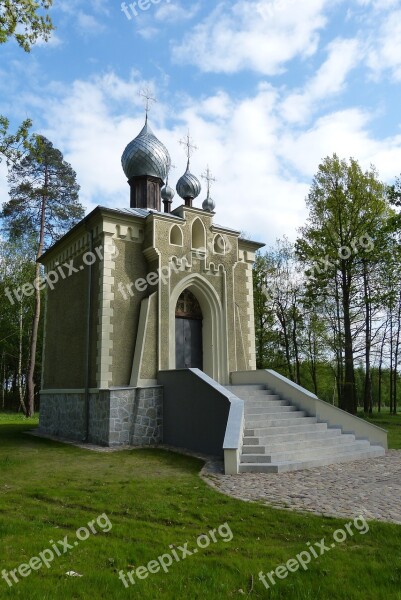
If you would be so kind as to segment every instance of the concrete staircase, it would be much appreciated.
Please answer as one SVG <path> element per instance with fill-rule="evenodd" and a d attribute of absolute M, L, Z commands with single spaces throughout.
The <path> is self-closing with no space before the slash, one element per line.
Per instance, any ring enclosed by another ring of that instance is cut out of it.
<path fill-rule="evenodd" d="M 244 401 L 245 411 L 245 427 L 239 472 L 281 472 L 305 469 L 331 464 L 381 456 L 385 454 L 384 447 L 377 445 L 372 445 L 369 441 L 355 438 L 353 434 L 343 434 L 340 428 L 328 428 L 326 423 L 317 421 L 316 417 L 310 416 L 279 396 L 274 394 L 263 385 L 244 385 L 224 386 L 231 392 Z"/>

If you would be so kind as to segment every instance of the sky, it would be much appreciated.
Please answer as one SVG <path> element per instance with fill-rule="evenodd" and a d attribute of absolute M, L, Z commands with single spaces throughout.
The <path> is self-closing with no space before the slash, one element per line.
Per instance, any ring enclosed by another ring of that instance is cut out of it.
<path fill-rule="evenodd" d="M 57 29 L 48 43 L 39 42 L 28 55 L 12 41 L 0 46 L 0 113 L 8 117 L 14 128 L 26 117 L 33 119 L 34 131 L 48 137 L 75 170 L 81 187 L 80 200 L 88 213 L 97 205 L 120 208 L 129 207 L 129 187 L 121 167 L 121 155 L 126 145 L 141 131 L 146 113 L 140 92 L 148 87 L 157 101 L 151 108 L 148 120 L 156 136 L 167 146 L 175 166 L 169 177 L 172 188 L 186 169 L 186 153 L 179 142 L 189 131 L 197 148 L 191 159 L 191 171 L 203 182 L 202 192 L 193 205 L 200 208 L 206 196 L 206 184 L 200 177 L 208 165 L 216 180 L 210 192 L 216 204 L 215 223 L 239 230 L 255 240 L 270 244 L 285 235 L 293 240 L 308 216 L 304 201 L 321 160 L 335 152 L 342 158 L 355 157 L 364 169 L 374 164 L 382 180 L 391 184 L 401 171 L 401 0 L 240 0 L 224 1 L 140 0 L 122 5 L 119 0 L 55 0 L 50 14 Z M 8 200 L 4 164 L 0 173 L 0 201 Z M 176 194 L 173 209 L 183 203 Z"/>

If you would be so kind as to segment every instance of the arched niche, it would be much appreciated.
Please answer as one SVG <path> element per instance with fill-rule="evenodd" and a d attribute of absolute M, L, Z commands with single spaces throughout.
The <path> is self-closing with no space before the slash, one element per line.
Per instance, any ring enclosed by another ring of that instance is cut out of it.
<path fill-rule="evenodd" d="M 195 219 L 192 225 L 192 248 L 201 250 L 206 251 L 206 234 L 204 226 L 200 219 Z"/>
<path fill-rule="evenodd" d="M 170 230 L 170 244 L 173 245 L 182 246 L 183 244 L 183 234 L 181 228 L 177 225 L 173 225 L 173 226 Z"/>

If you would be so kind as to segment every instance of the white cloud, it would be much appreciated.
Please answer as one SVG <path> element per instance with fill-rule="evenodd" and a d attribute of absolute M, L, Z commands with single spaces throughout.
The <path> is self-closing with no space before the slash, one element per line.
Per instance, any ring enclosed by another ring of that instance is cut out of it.
<path fill-rule="evenodd" d="M 92 15 L 86 13 L 80 10 L 77 15 L 77 23 L 80 31 L 86 35 L 95 35 L 104 31 L 105 27 L 101 22 Z"/>
<path fill-rule="evenodd" d="M 373 8 L 378 11 L 387 10 L 399 6 L 399 0 L 356 0 L 356 4 L 363 6 L 369 6 Z"/>
<path fill-rule="evenodd" d="M 354 157 L 365 170 L 372 164 L 376 166 L 382 179 L 388 182 L 392 181 L 400 170 L 401 158 L 401 135 L 397 134 L 383 139 L 375 139 L 369 131 L 372 119 L 371 113 L 355 108 L 334 112 L 318 119 L 310 129 L 296 132 L 288 131 L 283 135 L 280 146 L 280 156 L 298 170 L 301 176 L 311 178 L 316 171 L 319 163 L 326 157 L 336 153 L 342 158 Z"/>
<path fill-rule="evenodd" d="M 355 68 L 361 59 L 361 52 L 360 43 L 355 39 L 336 39 L 328 46 L 328 57 L 313 77 L 307 82 L 303 91 L 292 93 L 285 99 L 282 106 L 283 114 L 286 119 L 291 122 L 304 122 L 311 116 L 317 102 L 326 99 L 341 92 L 345 86 L 347 78 L 353 68 Z"/>
<path fill-rule="evenodd" d="M 173 46 L 173 57 L 176 62 L 183 64 L 195 64 L 201 71 L 233 73 L 240 70 L 249 69 L 265 74 L 271 75 L 279 73 L 287 62 L 296 57 L 306 57 L 315 53 L 318 43 L 318 33 L 326 24 L 324 13 L 326 0 L 238 0 L 233 4 L 226 2 L 220 2 L 212 13 L 202 22 L 194 27 L 187 35 L 182 42 Z"/>
<path fill-rule="evenodd" d="M 368 65 L 372 70 L 376 77 L 380 75 L 383 71 L 390 70 L 391 74 L 395 81 L 401 81 L 401 10 L 397 10 L 388 14 L 379 30 L 379 34 L 375 36 L 372 42 L 372 48 L 369 53 L 367 61 Z"/>
<path fill-rule="evenodd" d="M 142 27 L 138 29 L 137 28 L 137 33 L 144 39 L 149 40 L 154 39 L 157 34 L 160 33 L 158 29 L 152 26 L 147 26 L 149 27 Z"/>
<path fill-rule="evenodd" d="M 169 3 L 165 3 L 160 6 L 157 11 L 155 16 L 157 20 L 162 21 L 165 23 L 176 23 L 193 19 L 198 13 L 200 9 L 200 4 L 195 2 L 188 6 L 183 7 L 180 3 L 176 2 L 173 4 L 168 0 Z"/>

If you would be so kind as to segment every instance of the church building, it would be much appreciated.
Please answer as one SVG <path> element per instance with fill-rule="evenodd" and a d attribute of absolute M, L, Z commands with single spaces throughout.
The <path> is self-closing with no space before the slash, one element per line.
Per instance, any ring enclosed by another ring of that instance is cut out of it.
<path fill-rule="evenodd" d="M 210 172 L 206 174 L 207 192 L 203 201 L 198 201 L 202 186 L 190 169 L 190 138 L 187 139 L 188 157 L 187 169 L 176 185 L 179 198 L 178 206 L 172 210 L 174 192 L 167 183 L 171 162 L 168 150 L 152 131 L 146 118 L 145 125 L 137 137 L 127 145 L 122 156 L 122 167 L 130 188 L 130 206 L 118 209 L 99 206 L 45 253 L 41 260 L 51 283 L 50 273 L 59 273 L 58 282 L 51 285 L 47 295 L 40 416 L 40 431 L 61 437 L 107 445 L 154 443 L 162 439 L 163 420 L 161 408 L 163 389 L 157 382 L 160 371 L 197 368 L 220 384 L 228 384 L 231 371 L 256 370 L 252 272 L 255 252 L 264 245 L 242 238 L 239 232 L 215 222 L 215 204 L 210 195 Z M 121 422 L 121 409 L 128 420 Z M 138 412 L 133 416 L 134 404 Z"/>

